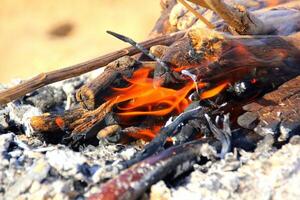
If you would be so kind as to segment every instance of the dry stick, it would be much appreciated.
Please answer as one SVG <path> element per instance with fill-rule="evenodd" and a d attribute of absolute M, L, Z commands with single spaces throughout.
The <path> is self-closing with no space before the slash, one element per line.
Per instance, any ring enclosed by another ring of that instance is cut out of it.
<path fill-rule="evenodd" d="M 215 29 L 215 25 L 214 25 L 205 18 L 198 12 L 193 8 L 184 0 L 178 0 L 178 2 L 179 2 L 184 6 L 191 12 L 201 21 L 205 24 L 206 24 L 208 28 L 213 29 Z"/>
<path fill-rule="evenodd" d="M 187 0 L 189 1 L 203 7 L 209 9 L 211 9 L 204 0 Z"/>
<path fill-rule="evenodd" d="M 236 33 L 243 35 L 260 35 L 267 34 L 273 31 L 274 29 L 272 25 L 263 23 L 263 22 L 254 15 L 248 11 L 247 10 L 244 6 L 236 4 L 233 6 L 228 5 L 221 0 L 187 0 L 202 6 L 208 8 L 212 10 L 217 14 L 229 25 L 232 30 L 230 30 L 234 33 L 238 32 Z"/>
<path fill-rule="evenodd" d="M 0 105 L 2 105 L 19 98 L 37 89 L 49 84 L 60 81 L 80 75 L 104 66 L 117 59 L 123 56 L 127 55 L 131 56 L 139 52 L 138 50 L 133 47 L 128 47 L 99 57 L 85 62 L 62 69 L 40 74 L 31 79 L 24 82 L 18 85 L 8 89 L 0 92 Z M 152 46 L 160 44 L 161 45 L 169 45 L 183 36 L 186 33 L 183 31 L 167 35 L 161 36 L 145 41 L 141 43 L 145 48 L 149 48 Z"/>

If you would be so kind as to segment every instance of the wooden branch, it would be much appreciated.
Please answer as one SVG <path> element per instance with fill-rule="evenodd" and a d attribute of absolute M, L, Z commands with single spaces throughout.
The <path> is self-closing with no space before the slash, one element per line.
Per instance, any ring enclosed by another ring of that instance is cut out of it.
<path fill-rule="evenodd" d="M 39 132 L 55 132 L 63 130 L 72 130 L 75 128 L 76 124 L 77 123 L 73 123 L 78 120 L 83 117 L 83 116 L 87 111 L 81 108 L 76 108 L 74 109 L 65 111 L 65 112 L 61 114 L 55 113 L 46 113 L 41 116 L 35 116 L 31 118 L 30 124 L 34 131 Z"/>
<path fill-rule="evenodd" d="M 189 1 L 203 7 L 209 9 L 211 9 L 209 5 L 203 0 L 187 0 Z"/>
<path fill-rule="evenodd" d="M 41 116 L 36 116 L 31 118 L 30 124 L 34 131 L 39 132 L 52 132 L 54 133 L 58 131 L 66 131 L 71 132 L 74 134 L 80 133 L 85 131 L 92 127 L 96 123 L 102 121 L 106 115 L 106 114 L 110 112 L 114 104 L 113 102 L 106 102 L 94 110 L 90 111 L 80 108 L 76 108 L 72 110 L 66 110 L 63 114 L 51 113 L 47 113 Z"/>
<path fill-rule="evenodd" d="M 233 6 L 228 5 L 221 0 L 188 0 L 199 5 L 207 8 L 212 10 L 217 14 L 230 26 L 231 30 L 233 33 L 237 33 L 243 35 L 262 35 L 267 34 L 273 31 L 275 29 L 270 24 L 266 24 L 264 23 L 254 15 L 248 11 L 245 7 L 241 5 L 237 5 L 237 4 Z"/>
<path fill-rule="evenodd" d="M 35 77 L 20 84 L 9 89 L 0 92 L 0 105 L 2 105 L 19 98 L 37 89 L 49 84 L 60 81 L 80 75 L 104 66 L 117 59 L 126 55 L 133 55 L 140 52 L 133 47 L 128 47 L 99 57 L 86 62 L 85 62 L 62 69 L 40 74 Z M 183 36 L 185 32 L 179 32 L 168 35 L 161 36 L 142 42 L 141 45 L 149 49 L 151 46 L 160 44 L 163 45 L 169 45 Z"/>

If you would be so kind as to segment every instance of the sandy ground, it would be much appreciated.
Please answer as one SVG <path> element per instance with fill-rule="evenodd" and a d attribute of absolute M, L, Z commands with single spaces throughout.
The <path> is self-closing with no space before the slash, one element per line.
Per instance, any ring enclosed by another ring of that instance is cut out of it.
<path fill-rule="evenodd" d="M 153 26 L 160 13 L 159 0 L 150 1 L 142 0 L 74 0 L 0 0 L 0 83 L 5 83 L 14 78 L 29 78 L 39 73 L 63 67 L 90 59 L 125 46 L 127 45 L 113 38 L 105 33 L 106 30 L 112 30 L 129 36 L 139 41 L 145 39 Z"/>

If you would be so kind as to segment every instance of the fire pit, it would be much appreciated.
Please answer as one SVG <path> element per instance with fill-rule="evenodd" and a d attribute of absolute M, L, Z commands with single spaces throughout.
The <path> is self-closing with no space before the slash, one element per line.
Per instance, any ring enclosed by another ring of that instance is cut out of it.
<path fill-rule="evenodd" d="M 0 100 L 2 104 L 0 146 L 1 158 L 4 162 L 0 166 L 1 183 L 0 192 L 6 198 L 32 198 L 36 197 L 66 199 L 136 199 L 140 198 L 161 199 L 247 199 L 258 195 L 260 199 L 267 198 L 281 199 L 283 194 L 291 199 L 298 199 L 300 195 L 296 188 L 299 175 L 299 157 L 297 153 L 300 147 L 299 137 L 300 123 L 300 75 L 300 5 L 299 1 L 277 0 L 225 1 L 219 0 L 167 0 L 161 2 L 163 12 L 146 42 L 138 43 L 123 35 L 110 31 L 108 33 L 132 46 L 81 64 L 64 69 L 39 75 L 14 87 L 1 91 Z M 106 66 L 105 70 L 95 79 L 87 81 L 89 75 L 78 75 Z M 54 85 L 48 84 L 72 78 Z"/>

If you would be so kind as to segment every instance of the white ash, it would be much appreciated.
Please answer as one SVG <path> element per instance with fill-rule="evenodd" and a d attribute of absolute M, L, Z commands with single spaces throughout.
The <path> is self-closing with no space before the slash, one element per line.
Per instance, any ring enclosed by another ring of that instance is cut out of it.
<path fill-rule="evenodd" d="M 34 132 L 30 124 L 30 118 L 34 116 L 37 116 L 42 115 L 42 111 L 38 108 L 30 105 L 24 105 L 17 101 L 9 103 L 8 104 L 9 116 L 10 120 L 14 122 L 17 125 L 23 128 L 24 132 L 25 132 L 26 136 L 31 137 Z"/>
<path fill-rule="evenodd" d="M 253 153 L 248 153 L 240 150 L 241 158 L 239 159 L 233 154 L 227 154 L 226 159 L 214 163 L 206 169 L 207 173 L 203 173 L 203 169 L 196 167 L 196 170 L 186 179 L 185 183 L 175 188 L 168 189 L 165 193 L 171 193 L 171 195 L 164 199 L 213 199 L 281 199 L 285 198 L 290 199 L 299 199 L 300 197 L 297 181 L 300 177 L 300 156 L 298 153 L 300 150 L 300 139 L 295 139 L 300 137 L 296 136 L 293 140 L 294 144 L 287 144 L 277 151 L 271 148 L 265 153 L 266 149 L 261 147 Z M 154 185 L 152 192 L 155 192 L 156 188 L 162 184 L 158 182 L 158 186 Z M 157 194 L 151 194 L 151 196 L 155 196 Z"/>
<path fill-rule="evenodd" d="M 65 173 L 62 175 L 66 176 L 78 174 L 80 165 L 81 165 L 86 162 L 86 160 L 79 152 L 75 152 L 67 148 L 63 148 L 65 149 L 58 149 L 46 152 L 46 158 L 49 164 L 58 171 Z"/>

